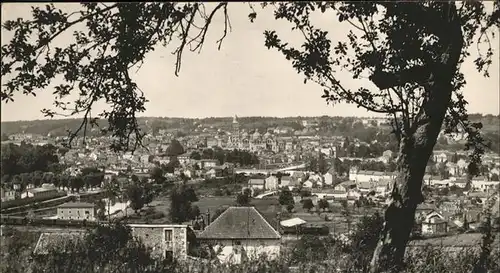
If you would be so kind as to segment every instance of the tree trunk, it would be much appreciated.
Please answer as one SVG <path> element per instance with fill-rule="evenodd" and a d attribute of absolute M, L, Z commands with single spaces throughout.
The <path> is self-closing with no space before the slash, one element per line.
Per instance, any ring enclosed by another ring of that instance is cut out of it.
<path fill-rule="evenodd" d="M 414 217 L 417 205 L 423 201 L 423 198 L 421 190 L 427 162 L 432 153 L 435 144 L 450 100 L 452 89 L 450 83 L 446 86 L 440 85 L 441 89 L 436 85 L 434 102 L 431 98 L 424 107 L 424 113 L 421 118 L 422 124 L 417 129 L 413 135 L 401 139 L 396 178 L 393 184 L 388 206 L 385 212 L 385 221 L 380 240 L 375 250 L 371 263 L 371 272 L 377 272 L 382 268 L 387 268 L 388 265 L 401 266 L 403 261 L 406 245 L 409 239 L 414 223 Z"/>
<path fill-rule="evenodd" d="M 452 83 L 455 75 L 463 44 L 462 31 L 459 23 L 455 18 L 447 27 L 448 31 L 442 41 L 446 48 L 439 59 L 432 66 L 431 77 L 425 87 L 425 96 L 419 113 L 414 121 L 411 130 L 403 136 L 400 143 L 399 156 L 397 162 L 397 174 L 391 192 L 385 212 L 385 221 L 381 236 L 370 263 L 370 272 L 375 273 L 384 270 L 399 272 L 404 261 L 405 251 L 414 223 L 417 205 L 423 201 L 423 196 L 421 190 L 426 166 L 437 140 L 447 110 L 450 103 L 454 87 Z M 456 12 L 454 5 L 452 9 Z"/>
<path fill-rule="evenodd" d="M 110 207 L 111 201 L 112 200 L 108 199 L 108 222 L 111 222 L 110 211 Z"/>

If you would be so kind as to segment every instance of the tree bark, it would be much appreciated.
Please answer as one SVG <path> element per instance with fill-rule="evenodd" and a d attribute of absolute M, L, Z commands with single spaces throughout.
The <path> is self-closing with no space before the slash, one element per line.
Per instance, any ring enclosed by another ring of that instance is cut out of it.
<path fill-rule="evenodd" d="M 372 257 L 370 265 L 370 272 L 375 273 L 384 270 L 399 272 L 403 264 L 406 247 L 410 237 L 414 222 L 416 207 L 424 200 L 421 189 L 426 166 L 437 140 L 447 110 L 449 106 L 454 88 L 452 84 L 460 57 L 463 44 L 463 39 L 460 24 L 455 16 L 448 25 L 449 31 L 441 41 L 447 48 L 442 54 L 441 59 L 432 65 L 431 81 L 425 86 L 425 95 L 421 110 L 414 122 L 414 126 L 401 138 L 397 167 L 397 174 L 392 186 L 392 190 L 385 213 L 385 221 L 381 236 Z"/>
<path fill-rule="evenodd" d="M 110 211 L 110 209 L 111 199 L 108 199 L 108 222 L 111 222 Z"/>

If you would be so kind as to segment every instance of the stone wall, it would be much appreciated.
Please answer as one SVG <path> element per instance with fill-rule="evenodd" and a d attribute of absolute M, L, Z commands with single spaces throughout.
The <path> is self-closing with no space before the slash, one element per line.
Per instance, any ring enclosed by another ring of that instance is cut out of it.
<path fill-rule="evenodd" d="M 173 233 L 173 247 L 174 255 L 178 255 L 180 257 L 185 257 L 187 254 L 187 235 L 186 228 L 174 228 Z"/>
<path fill-rule="evenodd" d="M 145 225 L 135 226 L 137 225 L 131 225 L 133 235 L 141 239 L 145 245 L 152 248 L 154 254 L 159 255 L 165 255 L 166 251 L 171 251 L 174 256 L 182 259 L 187 256 L 187 227 L 184 226 L 154 225 L 149 226 Z M 165 240 L 165 236 L 164 234 L 166 229 L 172 229 L 172 243 L 170 246 Z"/>

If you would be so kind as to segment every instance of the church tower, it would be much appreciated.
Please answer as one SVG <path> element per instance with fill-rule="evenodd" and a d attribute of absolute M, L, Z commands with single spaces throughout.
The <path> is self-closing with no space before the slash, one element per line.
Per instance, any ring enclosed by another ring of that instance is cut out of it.
<path fill-rule="evenodd" d="M 232 143 L 235 147 L 239 146 L 240 140 L 240 130 L 239 123 L 237 119 L 237 118 L 236 114 L 233 119 L 232 126 L 233 130 L 232 135 Z"/>

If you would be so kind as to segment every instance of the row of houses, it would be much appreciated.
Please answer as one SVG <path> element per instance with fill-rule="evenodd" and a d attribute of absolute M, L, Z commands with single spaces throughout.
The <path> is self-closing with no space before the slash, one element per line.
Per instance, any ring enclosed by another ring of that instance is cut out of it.
<path fill-rule="evenodd" d="M 13 189 L 5 189 L 2 187 L 0 188 L 1 194 L 1 201 L 3 202 L 18 199 L 32 198 L 35 199 L 49 199 L 58 196 L 59 192 L 56 187 L 50 184 L 43 184 L 39 187 L 30 187 L 30 184 L 25 191 L 21 192 L 20 189 L 20 185 L 15 184 Z"/>

